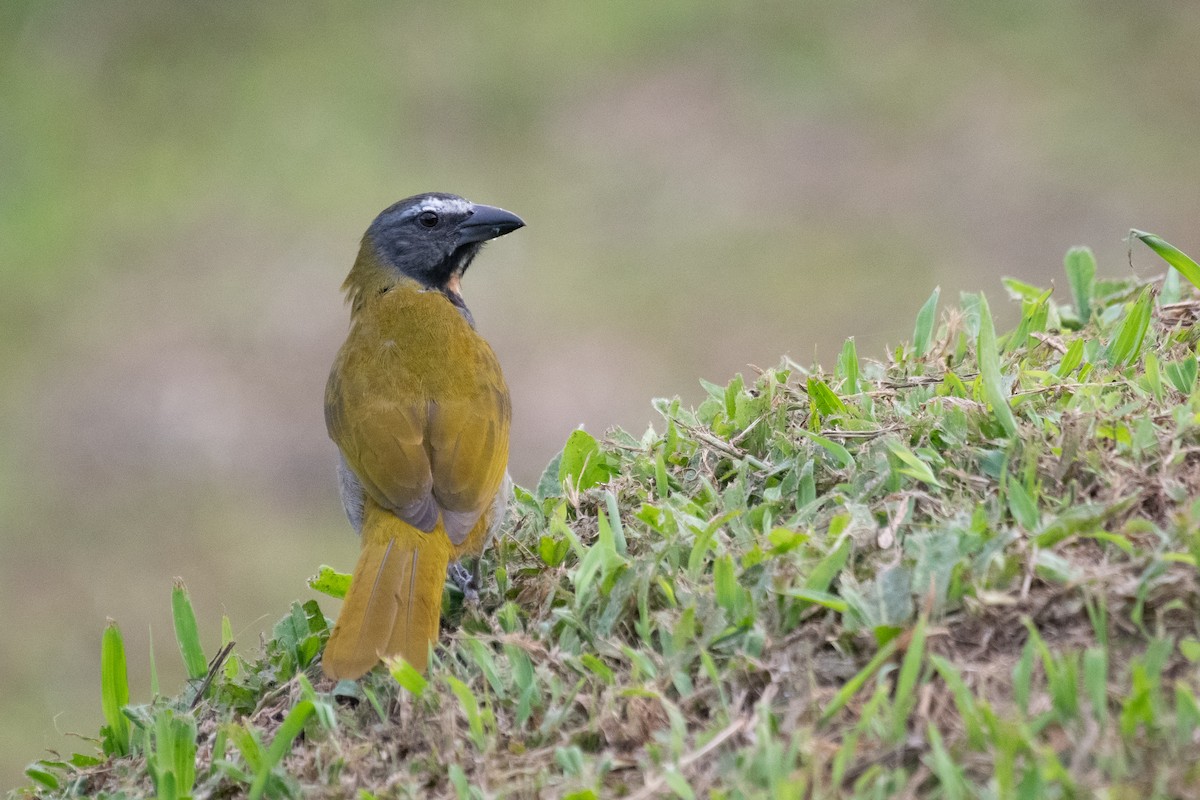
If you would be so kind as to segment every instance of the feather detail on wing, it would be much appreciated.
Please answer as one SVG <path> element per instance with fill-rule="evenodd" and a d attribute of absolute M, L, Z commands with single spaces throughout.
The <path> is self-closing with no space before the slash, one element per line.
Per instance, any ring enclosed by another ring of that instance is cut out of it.
<path fill-rule="evenodd" d="M 325 409 L 328 431 L 365 494 L 418 529 L 429 533 L 442 517 L 446 533 L 455 544 L 461 544 L 490 505 L 500 487 L 507 465 L 511 408 L 508 393 L 492 350 L 465 325 L 462 334 L 471 338 L 475 356 L 467 366 L 457 362 L 443 366 L 449 375 L 429 387 L 401 385 L 403 369 L 388 369 L 386 364 L 372 369 L 359 368 L 364 353 L 377 350 L 371 343 L 357 340 L 352 336 L 336 361 L 326 389 Z"/>

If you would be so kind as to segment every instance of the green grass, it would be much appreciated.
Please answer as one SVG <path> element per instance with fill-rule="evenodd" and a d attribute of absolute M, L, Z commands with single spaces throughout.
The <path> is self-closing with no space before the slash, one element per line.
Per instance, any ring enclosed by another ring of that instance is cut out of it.
<path fill-rule="evenodd" d="M 319 676 L 319 654 L 330 624 L 315 601 L 298 604 L 276 625 L 262 653 L 234 646 L 225 620 L 222 652 L 205 663 L 190 602 L 180 585 L 172 597 L 177 637 L 192 680 L 181 694 L 130 707 L 120 633 L 114 624 L 105 632 L 102 677 L 105 720 L 97 754 L 31 765 L 29 794 L 294 797 L 712 797 L 1159 798 L 1189 796 L 1200 777 L 1200 560 L 1200 391 L 1197 387 L 1198 294 L 1173 273 L 1161 283 L 1098 281 L 1089 251 L 1076 249 L 1066 259 L 1071 305 L 1036 287 L 1004 281 L 1022 316 L 1013 331 L 997 333 L 987 299 L 971 294 L 947 308 L 936 290 L 918 315 L 913 346 L 900 345 L 882 362 L 862 359 L 850 340 L 830 372 L 791 363 L 707 389 L 708 398 L 693 410 L 672 399 L 655 401 L 663 424 L 639 437 L 617 430 L 601 440 L 577 430 L 533 489 L 517 489 L 513 519 L 482 565 L 491 577 L 477 610 L 447 589 L 446 630 L 426 677 L 400 662 L 357 683 L 331 684 Z M 1183 255 L 1155 237 L 1134 232 L 1192 280 Z M 334 595 L 345 591 L 344 579 L 324 569 L 313 584 Z"/>

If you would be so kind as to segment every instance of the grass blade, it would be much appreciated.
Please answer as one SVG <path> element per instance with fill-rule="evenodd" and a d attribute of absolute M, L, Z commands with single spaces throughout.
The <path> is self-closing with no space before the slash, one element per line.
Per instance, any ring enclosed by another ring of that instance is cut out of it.
<path fill-rule="evenodd" d="M 1076 310 L 1081 324 L 1086 325 L 1090 320 L 1092 313 L 1092 304 L 1095 288 L 1096 262 L 1091 249 L 1087 247 L 1073 247 L 1067 253 L 1064 259 L 1064 265 Z"/>
<path fill-rule="evenodd" d="M 407 661 L 402 658 L 387 661 L 390 673 L 395 681 L 403 688 L 415 696 L 420 698 L 428 684 L 427 679 L 414 667 Z"/>
<path fill-rule="evenodd" d="M 262 796 L 273 769 L 283 758 L 291 748 L 293 742 L 302 731 L 305 723 L 314 710 L 314 706 L 311 700 L 302 700 L 288 713 L 267 750 L 248 793 L 249 800 L 257 800 Z"/>
<path fill-rule="evenodd" d="M 228 648 L 231 648 L 234 643 L 231 621 L 227 614 L 222 616 L 221 633 L 221 650 L 224 651 Z M 237 675 L 238 665 L 237 659 L 233 657 L 229 657 L 225 661 L 222 668 L 226 679 L 232 680 Z"/>
<path fill-rule="evenodd" d="M 968 745 L 977 751 L 986 747 L 986 737 L 978 705 L 970 689 L 966 684 L 959 670 L 948 660 L 931 653 L 928 659 L 950 690 L 964 727 Z"/>
<path fill-rule="evenodd" d="M 1145 287 L 1131 306 L 1116 333 L 1106 348 L 1106 357 L 1111 365 L 1119 367 L 1129 365 L 1140 355 L 1145 336 L 1149 326 L 1151 314 L 1151 298 L 1150 287 Z"/>
<path fill-rule="evenodd" d="M 844 566 L 851 552 L 853 544 L 852 538 L 846 534 L 837 543 L 810 572 L 804 584 L 805 590 L 823 593 L 827 592 L 828 588 Z"/>
<path fill-rule="evenodd" d="M 914 628 L 898 674 L 894 696 L 892 737 L 894 741 L 903 741 L 907 730 L 908 718 L 916 703 L 916 689 L 924 662 L 926 634 L 926 619 L 922 615 Z"/>
<path fill-rule="evenodd" d="M 918 313 L 914 333 L 914 351 L 917 358 L 922 358 L 929 352 L 936 316 L 937 305 L 940 294 L 940 286 L 937 286 Z"/>
<path fill-rule="evenodd" d="M 797 428 L 796 432 L 808 438 L 826 450 L 837 462 L 842 469 L 849 469 L 854 465 L 854 461 L 853 457 L 845 447 L 827 438 L 803 428 Z"/>
<path fill-rule="evenodd" d="M 807 382 L 807 388 L 811 403 L 819 418 L 823 418 L 836 415 L 844 415 L 848 413 L 847 407 L 825 382 L 817 378 L 810 377 Z"/>
<path fill-rule="evenodd" d="M 1130 237 L 1141 241 L 1173 267 L 1195 287 L 1200 288 L 1200 265 L 1184 253 L 1155 234 L 1133 229 L 1130 232 Z"/>
<path fill-rule="evenodd" d="M 1059 378 L 1064 378 L 1071 374 L 1083 361 L 1084 343 L 1082 338 L 1077 338 L 1072 342 L 1067 351 L 1063 356 L 1055 372 Z"/>
<path fill-rule="evenodd" d="M 932 722 L 927 725 L 926 736 L 930 744 L 930 755 L 927 761 L 932 771 L 937 778 L 944 797 L 948 800 L 965 800 L 969 795 L 963 777 L 963 769 L 949 753 L 936 726 Z"/>
<path fill-rule="evenodd" d="M 121 709 L 130 702 L 126 662 L 122 636 L 116 622 L 110 619 L 102 637 L 101 694 L 103 714 L 107 723 L 106 752 L 123 757 L 130 753 L 131 735 L 130 722 Z"/>
<path fill-rule="evenodd" d="M 151 697 L 156 699 L 160 694 L 160 685 L 157 670 L 152 627 L 150 627 L 148 638 L 150 687 Z"/>
<path fill-rule="evenodd" d="M 887 444 L 890 452 L 899 460 L 905 464 L 907 468 L 899 468 L 898 472 L 933 486 L 942 487 L 929 465 L 909 449 L 899 442 L 892 441 Z"/>
<path fill-rule="evenodd" d="M 875 674 L 892 656 L 898 647 L 899 639 L 893 638 L 879 650 L 867 665 L 848 681 L 842 687 L 835 695 L 820 717 L 820 723 L 824 724 L 846 705 L 863 686 L 871 676 Z"/>
<path fill-rule="evenodd" d="M 194 680 L 203 679 L 207 673 L 207 662 L 201 646 L 196 619 L 186 588 L 181 579 L 177 578 L 172 593 L 172 608 L 175 631 L 182 657 L 189 679 Z"/>
<path fill-rule="evenodd" d="M 986 297 L 980 293 L 979 298 L 979 308 L 980 322 L 977 343 L 977 354 L 984 395 L 990 405 L 996 418 L 1009 437 L 1015 437 L 1017 433 L 1017 424 L 1010 407 L 1003 387 L 994 325 Z"/>
<path fill-rule="evenodd" d="M 1181 280 L 1179 271 L 1174 269 L 1169 269 L 1163 280 L 1160 290 L 1158 299 L 1160 305 L 1165 305 L 1174 303 L 1180 300 L 1182 296 Z"/>
<path fill-rule="evenodd" d="M 487 747 L 487 737 L 484 726 L 483 717 L 478 701 L 468 685 L 454 677 L 449 675 L 445 677 L 450 688 L 459 701 L 468 722 L 468 726 L 471 739 L 479 751 L 484 752 Z"/>
<path fill-rule="evenodd" d="M 1084 654 L 1084 689 L 1094 717 L 1101 725 L 1107 721 L 1108 707 L 1108 653 L 1103 647 L 1089 647 Z"/>
<path fill-rule="evenodd" d="M 1169 362 L 1164 365 L 1167 377 L 1173 387 L 1182 394 L 1189 395 L 1195 386 L 1198 373 L 1198 363 L 1195 355 L 1189 355 L 1182 360 Z"/>
<path fill-rule="evenodd" d="M 191 797 L 196 775 L 197 728 L 192 714 L 177 714 L 172 708 L 160 708 L 155 715 L 150 747 L 146 755 L 148 770 L 154 783 L 159 800 L 174 800 Z"/>
<path fill-rule="evenodd" d="M 845 380 L 841 387 L 843 394 L 852 395 L 859 393 L 859 375 L 860 369 L 859 360 L 854 339 L 852 337 L 847 339 L 839 356 L 837 364 L 837 374 Z"/>

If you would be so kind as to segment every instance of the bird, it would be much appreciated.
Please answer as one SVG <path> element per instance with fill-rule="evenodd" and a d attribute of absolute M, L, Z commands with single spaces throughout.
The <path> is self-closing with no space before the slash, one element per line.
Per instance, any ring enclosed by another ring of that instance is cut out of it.
<path fill-rule="evenodd" d="M 430 648 L 439 636 L 442 592 L 448 568 L 463 556 L 480 554 L 501 523 L 512 488 L 507 470 L 511 413 L 510 395 L 495 353 L 478 332 L 461 293 L 461 279 L 485 243 L 525 226 L 521 217 L 497 207 L 473 203 L 455 194 L 423 193 L 401 200 L 380 213 L 364 233 L 356 260 L 342 287 L 350 310 L 350 329 L 328 376 L 324 406 L 327 432 L 338 448 L 337 482 L 346 516 L 361 538 L 361 550 L 344 602 L 321 660 L 324 673 L 333 680 L 359 679 L 383 659 L 399 656 L 424 673 Z"/>

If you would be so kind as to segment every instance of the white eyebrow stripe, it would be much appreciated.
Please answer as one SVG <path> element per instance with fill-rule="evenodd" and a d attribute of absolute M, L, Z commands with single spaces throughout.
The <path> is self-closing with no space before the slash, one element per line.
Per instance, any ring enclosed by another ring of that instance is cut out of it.
<path fill-rule="evenodd" d="M 431 197 L 423 200 L 421 204 L 408 209 L 401 215 L 401 219 L 408 219 L 427 211 L 432 211 L 438 213 L 445 213 L 466 215 L 472 208 L 472 204 L 461 198 L 447 198 Z"/>

